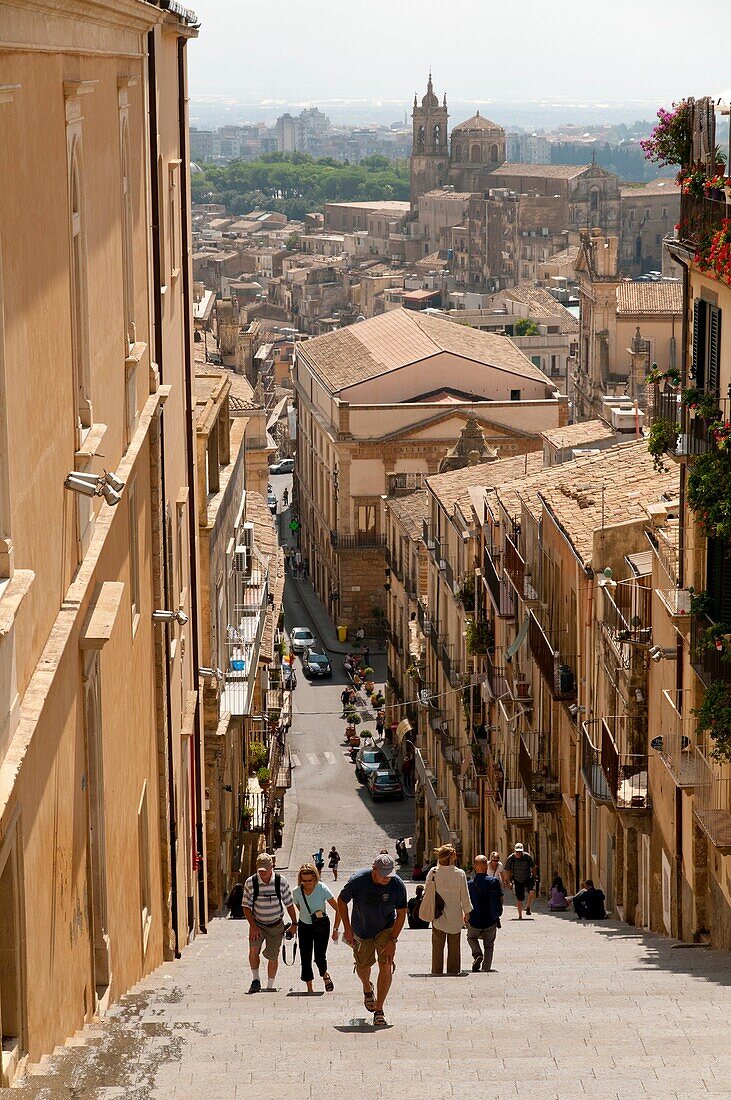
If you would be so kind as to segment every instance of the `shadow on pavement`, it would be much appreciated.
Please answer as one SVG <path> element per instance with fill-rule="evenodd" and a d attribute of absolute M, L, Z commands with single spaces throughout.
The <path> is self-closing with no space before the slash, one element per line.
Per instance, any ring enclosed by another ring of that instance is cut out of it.
<path fill-rule="evenodd" d="M 645 957 L 641 960 L 646 966 L 681 974 L 688 974 L 724 987 L 731 987 L 731 954 L 699 946 L 695 949 L 682 950 L 690 945 L 669 939 L 665 937 L 633 928 L 623 923 L 606 921 L 600 922 L 581 922 L 575 923 L 590 929 L 597 934 L 613 941 L 626 940 L 641 944 L 645 950 Z"/>

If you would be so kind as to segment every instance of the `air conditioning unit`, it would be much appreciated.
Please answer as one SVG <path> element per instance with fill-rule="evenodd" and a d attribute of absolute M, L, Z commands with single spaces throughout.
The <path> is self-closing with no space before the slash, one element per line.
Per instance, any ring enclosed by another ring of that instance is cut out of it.
<path fill-rule="evenodd" d="M 254 525 L 250 522 L 245 522 L 241 528 L 240 537 L 241 546 L 253 551 L 254 541 Z"/>
<path fill-rule="evenodd" d="M 235 547 L 233 558 L 233 567 L 234 571 L 241 574 L 248 575 L 250 571 L 250 566 L 251 560 L 249 547 L 239 545 Z"/>
<path fill-rule="evenodd" d="M 443 571 L 447 569 L 447 565 L 446 561 L 442 559 L 442 560 L 439 561 L 439 569 Z"/>

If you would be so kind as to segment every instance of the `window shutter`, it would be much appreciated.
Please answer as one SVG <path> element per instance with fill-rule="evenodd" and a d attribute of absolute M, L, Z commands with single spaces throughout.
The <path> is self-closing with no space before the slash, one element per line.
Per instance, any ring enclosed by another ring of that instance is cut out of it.
<path fill-rule="evenodd" d="M 709 305 L 706 310 L 707 318 L 707 341 L 708 347 L 706 381 L 707 390 L 718 392 L 719 384 L 721 319 L 721 311 L 715 306 Z"/>
<path fill-rule="evenodd" d="M 715 622 L 731 623 L 731 547 L 726 541 L 710 537 L 707 544 L 707 579 L 706 590 L 710 598 L 711 604 L 710 617 Z"/>
<path fill-rule="evenodd" d="M 706 302 L 697 298 L 694 303 L 693 332 L 692 363 L 693 376 L 696 388 L 703 388 L 705 381 L 705 345 L 706 323 Z"/>

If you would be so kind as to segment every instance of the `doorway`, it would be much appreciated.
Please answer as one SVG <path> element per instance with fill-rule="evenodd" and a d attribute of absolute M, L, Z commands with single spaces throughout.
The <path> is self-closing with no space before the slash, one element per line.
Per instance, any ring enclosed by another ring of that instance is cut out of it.
<path fill-rule="evenodd" d="M 642 834 L 641 839 L 639 877 L 640 927 L 646 930 L 650 930 L 650 835 Z"/>
<path fill-rule="evenodd" d="M 0 850 L 0 1030 L 2 1041 L 2 1048 L 0 1052 L 0 1088 L 9 1087 L 24 1052 L 24 1009 L 21 923 L 22 919 L 19 856 L 16 840 L 17 830 L 13 829 L 4 848 Z"/>
<path fill-rule="evenodd" d="M 104 778 L 100 680 L 98 651 L 91 651 L 85 658 L 83 675 L 84 731 L 85 738 L 88 848 L 87 855 L 87 883 L 92 959 L 92 974 L 95 993 L 95 1011 L 103 1010 L 108 1002 L 111 973 L 110 960 L 110 944 L 108 932 L 104 792 Z"/>

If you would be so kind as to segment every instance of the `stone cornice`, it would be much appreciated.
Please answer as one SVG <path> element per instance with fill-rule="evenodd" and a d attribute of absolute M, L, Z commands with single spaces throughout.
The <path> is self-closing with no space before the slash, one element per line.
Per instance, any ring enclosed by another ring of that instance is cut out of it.
<path fill-rule="evenodd" d="M 143 51 L 142 36 L 165 19 L 165 12 L 141 0 L 8 0 L 3 7 L 3 19 L 0 34 L 0 50 L 88 55 L 139 57 Z"/>

